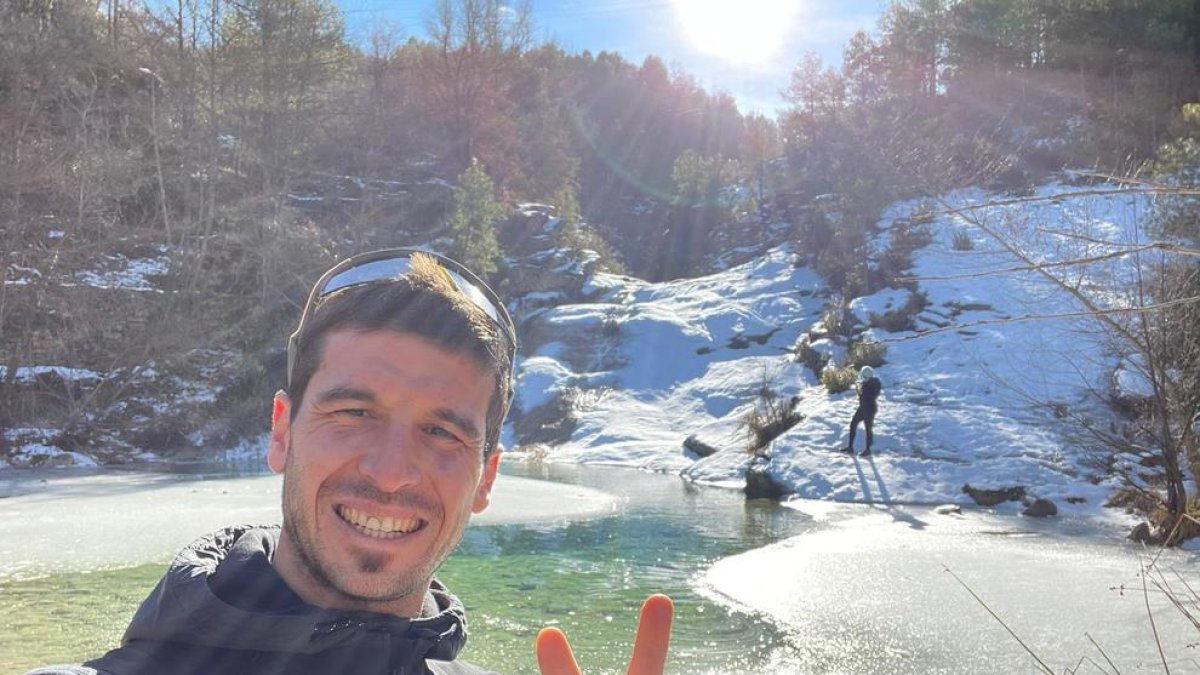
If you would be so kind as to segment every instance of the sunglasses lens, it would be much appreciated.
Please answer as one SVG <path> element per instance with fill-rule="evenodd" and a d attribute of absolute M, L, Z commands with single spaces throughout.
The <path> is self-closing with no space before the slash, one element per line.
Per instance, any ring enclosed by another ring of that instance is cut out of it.
<path fill-rule="evenodd" d="M 340 264 L 344 268 L 334 273 L 319 285 L 309 302 L 341 289 L 360 284 L 376 281 L 401 278 L 407 275 L 412 269 L 411 255 L 418 252 L 435 258 L 440 264 L 442 270 L 459 291 L 465 295 L 472 303 L 485 312 L 508 337 L 511 345 L 515 349 L 515 327 L 495 294 L 481 281 L 475 278 L 457 262 L 434 253 L 402 249 L 361 254 Z"/>
<path fill-rule="evenodd" d="M 412 269 L 411 256 L 416 253 L 430 256 L 439 262 L 442 270 L 457 289 L 490 318 L 507 338 L 510 355 L 510 363 L 515 359 L 516 343 L 515 327 L 499 299 L 486 285 L 457 262 L 434 253 L 407 249 L 394 249 L 362 254 L 349 259 L 331 269 L 316 286 L 301 314 L 301 326 L 303 326 L 318 299 L 344 288 L 370 282 L 404 278 Z M 288 379 L 290 383 L 294 363 L 297 338 L 301 331 L 299 326 L 288 341 Z"/>
<path fill-rule="evenodd" d="M 321 297 L 346 287 L 369 282 L 391 278 L 399 278 L 404 276 L 411 270 L 411 262 L 408 257 L 375 260 L 356 265 L 342 271 L 330 278 L 317 293 L 317 297 Z"/>
<path fill-rule="evenodd" d="M 406 252 L 402 257 L 394 257 L 371 260 L 350 266 L 327 280 L 315 296 L 322 297 L 341 289 L 359 284 L 382 280 L 401 278 L 411 271 L 411 260 Z M 456 271 L 445 266 L 450 260 L 438 257 L 443 264 L 442 270 L 459 291 L 465 295 L 472 303 L 481 309 L 512 338 L 514 329 L 507 317 L 502 315 L 497 305 L 498 301 L 493 301 L 477 284 Z"/>

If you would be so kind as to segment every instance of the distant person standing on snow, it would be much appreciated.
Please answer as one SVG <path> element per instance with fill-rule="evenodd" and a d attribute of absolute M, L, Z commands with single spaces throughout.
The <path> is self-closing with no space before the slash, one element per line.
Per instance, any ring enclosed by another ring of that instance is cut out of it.
<path fill-rule="evenodd" d="M 873 423 L 877 410 L 877 399 L 881 391 L 881 382 L 874 374 L 873 369 L 869 366 L 863 366 L 859 373 L 859 381 L 856 387 L 858 393 L 859 403 L 851 422 L 848 446 L 842 450 L 847 453 L 853 453 L 854 441 L 858 424 L 862 421 L 865 431 L 866 446 L 859 456 L 870 456 L 873 439 Z"/>

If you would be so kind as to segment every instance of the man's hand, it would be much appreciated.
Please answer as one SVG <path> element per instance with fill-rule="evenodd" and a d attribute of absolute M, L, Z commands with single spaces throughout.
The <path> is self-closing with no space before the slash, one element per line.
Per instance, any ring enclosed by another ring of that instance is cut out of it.
<path fill-rule="evenodd" d="M 666 595 L 657 594 L 650 596 L 643 604 L 627 675 L 662 675 L 667 658 L 674 607 L 672 600 Z M 536 639 L 536 652 L 541 675 L 582 675 L 565 634 L 557 628 L 548 627 L 541 630 Z"/>

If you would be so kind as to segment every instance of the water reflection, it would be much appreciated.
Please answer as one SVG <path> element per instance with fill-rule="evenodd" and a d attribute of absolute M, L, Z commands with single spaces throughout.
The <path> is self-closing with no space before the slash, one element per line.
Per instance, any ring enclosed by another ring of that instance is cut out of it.
<path fill-rule="evenodd" d="M 774 625 L 754 614 L 734 612 L 691 591 L 695 576 L 720 558 L 803 531 L 812 524 L 808 516 L 765 503 L 746 503 L 740 492 L 687 485 L 677 477 L 629 470 L 561 465 L 535 466 L 508 461 L 501 464 L 509 481 L 499 480 L 491 511 L 504 512 L 522 501 L 553 512 L 549 517 L 517 517 L 511 520 L 482 518 L 467 531 L 462 546 L 440 574 L 469 607 L 471 637 L 466 658 L 506 673 L 536 673 L 531 640 L 542 625 L 558 625 L 569 633 L 579 659 L 591 673 L 623 672 L 641 600 L 652 592 L 667 592 L 678 606 L 670 673 L 765 673 L 784 641 Z M 234 522 L 277 522 L 280 477 L 226 464 L 173 465 L 172 472 L 53 472 L 45 482 L 27 474 L 13 483 L 12 498 L 0 500 L 0 614 L 21 614 L 22 622 L 0 636 L 0 672 L 20 671 L 44 663 L 83 660 L 111 645 L 174 551 L 201 533 Z M 63 612 L 89 620 L 62 622 Z M 541 477 L 553 483 L 520 480 L 516 477 Z M 611 495 L 597 501 L 597 489 Z"/>
<path fill-rule="evenodd" d="M 676 600 L 677 614 L 669 671 L 677 673 L 769 673 L 787 644 L 775 626 L 756 614 L 732 611 L 694 593 L 691 585 L 700 571 L 722 558 L 811 528 L 811 517 L 767 502 L 747 502 L 739 492 L 689 485 L 676 477 L 619 469 L 557 465 L 508 464 L 505 473 L 583 485 L 621 496 L 612 514 L 561 525 L 501 525 L 470 528 L 458 552 L 443 571 L 442 577 L 464 597 L 473 624 L 469 658 L 507 672 L 536 672 L 530 646 L 537 629 L 546 624 L 561 626 L 570 636 L 580 663 L 590 672 L 623 672 L 640 602 L 651 592 L 667 592 Z"/>
<path fill-rule="evenodd" d="M 1078 516 L 1044 521 L 976 512 L 954 519 L 914 507 L 805 503 L 800 510 L 745 499 L 739 491 L 691 485 L 675 476 L 579 465 L 531 465 L 505 460 L 491 508 L 468 529 L 461 547 L 440 574 L 468 605 L 471 637 L 466 657 L 505 673 L 536 673 L 531 641 L 541 625 L 558 625 L 567 631 L 588 673 L 622 673 L 642 598 L 655 591 L 672 594 L 678 606 L 669 673 L 1027 672 L 1028 658 L 992 618 L 943 570 L 949 566 L 1059 666 L 1094 651 L 1081 641 L 1086 630 L 1120 663 L 1145 663 L 1149 642 L 1137 551 L 1114 544 L 1120 536 Z M 20 672 L 37 664 L 81 660 L 110 646 L 173 552 L 202 532 L 228 523 L 278 520 L 279 477 L 257 473 L 229 478 L 229 466 L 189 465 L 184 473 L 104 472 L 88 476 L 53 471 L 48 486 L 26 476 L 23 483 L 5 477 L 9 498 L 0 499 L 0 615 L 21 618 L 0 634 L 0 672 Z M 1159 597 L 1154 610 L 1174 668 L 1199 667 L 1189 652 L 1197 631 Z M 1200 571 L 1197 555 L 1173 550 L 1159 560 L 1190 582 Z M 518 502 L 552 514 L 513 517 Z"/>

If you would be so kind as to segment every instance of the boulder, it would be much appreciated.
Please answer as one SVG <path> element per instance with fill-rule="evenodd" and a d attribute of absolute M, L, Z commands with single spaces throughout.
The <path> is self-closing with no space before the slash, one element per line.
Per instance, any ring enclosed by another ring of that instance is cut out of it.
<path fill-rule="evenodd" d="M 1135 542 L 1146 544 L 1157 544 L 1158 542 L 1150 525 L 1146 522 L 1141 522 L 1133 528 L 1128 538 Z"/>
<path fill-rule="evenodd" d="M 519 445 L 543 444 L 553 446 L 562 444 L 571 438 L 578 424 L 578 420 L 572 396 L 560 393 L 539 406 L 528 411 L 523 410 L 512 416 L 515 434 Z"/>
<path fill-rule="evenodd" d="M 994 506 L 1006 501 L 1024 501 L 1026 495 L 1024 486 L 1016 486 L 1007 488 L 991 489 L 974 488 L 968 484 L 964 484 L 962 491 L 970 496 L 978 505 L 987 507 Z"/>
<path fill-rule="evenodd" d="M 755 499 L 762 498 L 778 500 L 788 493 L 786 489 L 773 479 L 768 472 L 768 465 L 764 463 L 754 463 L 746 470 L 746 484 L 744 491 L 748 499 Z"/>
<path fill-rule="evenodd" d="M 1057 515 L 1058 510 L 1056 505 L 1052 500 L 1041 498 L 1037 498 L 1022 511 L 1023 516 L 1043 518 Z"/>
<path fill-rule="evenodd" d="M 718 452 L 719 449 L 702 441 L 694 435 L 690 435 L 684 440 L 682 444 L 685 450 L 689 451 L 700 458 L 708 457 Z"/>

